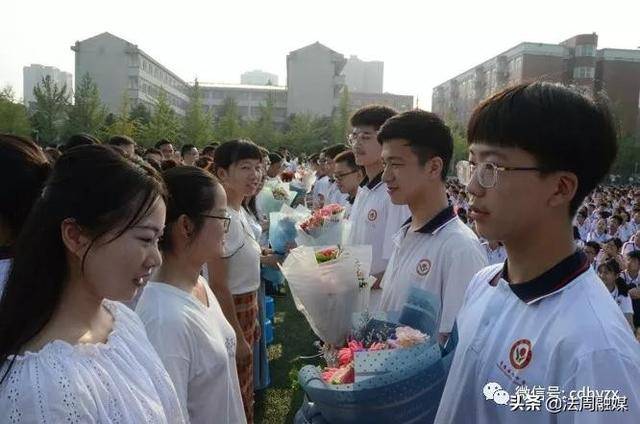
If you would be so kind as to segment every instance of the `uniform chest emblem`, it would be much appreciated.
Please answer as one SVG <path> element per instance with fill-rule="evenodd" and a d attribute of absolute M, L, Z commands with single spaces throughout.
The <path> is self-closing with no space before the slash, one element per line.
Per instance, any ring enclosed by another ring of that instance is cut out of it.
<path fill-rule="evenodd" d="M 377 218 L 378 213 L 377 212 L 375 209 L 371 209 L 368 213 L 368 215 L 367 216 L 369 221 L 375 221 Z"/>
<path fill-rule="evenodd" d="M 526 339 L 520 339 L 513 344 L 510 350 L 509 358 L 511 364 L 515 369 L 519 370 L 525 368 L 531 362 L 532 356 L 532 346 L 530 341 Z"/>
<path fill-rule="evenodd" d="M 416 271 L 418 275 L 422 276 L 426 276 L 429 272 L 431 268 L 431 262 L 427 259 L 423 259 L 418 262 L 418 263 L 416 267 Z"/>

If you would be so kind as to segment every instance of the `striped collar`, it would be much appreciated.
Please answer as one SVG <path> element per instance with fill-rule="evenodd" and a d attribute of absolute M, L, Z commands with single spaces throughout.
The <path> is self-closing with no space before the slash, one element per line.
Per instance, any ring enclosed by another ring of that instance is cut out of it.
<path fill-rule="evenodd" d="M 572 281 L 589 269 L 588 259 L 582 251 L 578 250 L 541 275 L 529 281 L 517 284 L 507 284 L 513 293 L 524 302 L 530 305 L 541 299 L 552 295 L 564 289 Z M 508 271 L 508 259 L 499 275 L 505 282 L 509 282 Z"/>
<path fill-rule="evenodd" d="M 361 187 L 365 187 L 365 186 L 370 190 L 372 190 L 379 185 L 382 181 L 382 172 L 378 173 L 370 182 L 368 176 L 364 176 L 366 177 L 361 181 L 360 186 Z"/>
<path fill-rule="evenodd" d="M 451 206 L 445 208 L 419 229 L 415 232 L 426 234 L 430 234 L 433 235 L 439 230 L 451 221 L 457 217 L 453 207 Z M 404 224 L 404 227 L 412 222 L 411 216 Z"/>

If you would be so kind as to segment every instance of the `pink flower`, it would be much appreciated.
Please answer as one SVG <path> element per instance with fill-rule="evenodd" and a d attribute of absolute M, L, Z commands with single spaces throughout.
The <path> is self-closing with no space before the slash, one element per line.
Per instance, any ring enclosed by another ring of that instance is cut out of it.
<path fill-rule="evenodd" d="M 349 384 L 354 382 L 355 378 L 355 373 L 353 363 L 349 363 L 349 364 L 345 366 L 338 369 L 333 375 L 331 379 L 331 384 Z"/>
<path fill-rule="evenodd" d="M 371 346 L 367 349 L 370 351 L 374 351 L 385 350 L 389 349 L 389 347 L 386 343 L 380 342 L 375 342 L 371 344 Z"/>
<path fill-rule="evenodd" d="M 354 352 L 349 348 L 347 347 L 339 350 L 338 355 L 339 364 L 340 366 L 344 366 L 353 361 L 354 356 Z"/>
<path fill-rule="evenodd" d="M 361 351 L 365 349 L 362 343 L 356 340 L 350 340 L 348 344 L 348 348 L 352 350 L 354 353 L 358 351 Z"/>
<path fill-rule="evenodd" d="M 334 375 L 338 370 L 338 368 L 325 368 L 323 372 L 321 373 L 321 377 L 325 382 L 330 383 Z"/>
<path fill-rule="evenodd" d="M 398 347 L 405 348 L 411 347 L 425 342 L 427 341 L 429 336 L 417 330 L 407 326 L 406 326 L 396 328 L 396 338 L 395 343 Z"/>

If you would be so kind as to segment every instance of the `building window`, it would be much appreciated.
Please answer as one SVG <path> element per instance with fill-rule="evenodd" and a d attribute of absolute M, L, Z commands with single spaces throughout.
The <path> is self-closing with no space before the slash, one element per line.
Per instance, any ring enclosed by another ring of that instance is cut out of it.
<path fill-rule="evenodd" d="M 595 46 L 593 45 L 577 45 L 575 49 L 575 56 L 578 57 L 585 57 L 583 56 L 591 57 L 595 56 Z"/>
<path fill-rule="evenodd" d="M 576 67 L 575 66 L 573 75 L 574 79 L 593 78 L 595 77 L 595 68 L 593 67 Z"/>

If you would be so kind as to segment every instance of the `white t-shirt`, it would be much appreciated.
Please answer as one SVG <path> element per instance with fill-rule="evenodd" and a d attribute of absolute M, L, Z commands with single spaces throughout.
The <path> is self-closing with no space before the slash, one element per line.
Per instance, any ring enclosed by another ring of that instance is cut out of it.
<path fill-rule="evenodd" d="M 633 336 L 628 323 L 582 252 L 577 252 L 532 281 L 511 285 L 502 277 L 503 265 L 487 267 L 477 274 L 469 285 L 464 302 L 457 319 L 459 339 L 435 422 L 440 423 L 467 423 L 472 416 L 475 423 L 637 423 L 640 412 L 640 345 Z M 515 396 L 518 387 L 526 386 L 530 392 L 535 385 L 541 387 L 546 397 L 548 388 L 558 388 L 560 397 L 569 397 L 572 391 L 588 387 L 592 390 L 619 390 L 619 396 L 627 396 L 629 412 L 562 412 L 554 414 L 547 411 L 544 401 L 538 411 L 512 410 L 511 397 L 507 405 L 499 404 L 492 398 L 486 399 L 483 388 L 489 383 L 497 383 L 508 395 Z"/>
<path fill-rule="evenodd" d="M 50 342 L 37 352 L 18 356 L 7 378 L 0 387 L 0 422 L 5 423 L 151 423 L 165 423 L 170 424 L 187 422 L 183 417 L 176 392 L 169 376 L 156 352 L 149 342 L 143 324 L 135 313 L 121 303 L 106 300 L 102 303 L 114 316 L 113 330 L 106 343 L 72 345 L 60 340 Z M 4 373 L 6 363 L 0 372 Z"/>
<path fill-rule="evenodd" d="M 1 298 L 4 288 L 4 287 L 8 278 L 11 265 L 12 261 L 11 259 L 4 259 L 0 260 L 0 296 Z"/>
<path fill-rule="evenodd" d="M 228 258 L 228 283 L 230 291 L 234 295 L 246 294 L 258 290 L 260 283 L 260 261 L 261 249 L 258 241 L 255 237 L 255 233 L 249 221 L 248 215 L 243 207 L 239 212 L 228 206 L 227 211 L 230 213 L 231 220 L 226 242 L 227 246 L 232 246 L 233 250 Z"/>
<path fill-rule="evenodd" d="M 385 271 L 394 247 L 393 240 L 396 233 L 410 216 L 410 211 L 406 205 L 394 205 L 388 195 L 386 185 L 381 180 L 381 173 L 372 180 L 359 188 L 350 212 L 350 229 L 347 240 L 347 245 L 371 245 L 373 254 L 370 274 L 374 275 Z"/>
<path fill-rule="evenodd" d="M 235 360 L 236 340 L 235 332 L 224 316 L 217 300 L 202 277 L 199 282 L 206 289 L 208 307 L 189 293 L 168 284 L 157 282 L 150 282 L 146 287 L 137 305 L 136 310 L 146 328 L 149 339 L 159 355 L 173 382 L 182 407 L 183 415 L 188 416 L 192 424 L 215 422 L 229 424 L 246 423 Z"/>
<path fill-rule="evenodd" d="M 339 189 L 336 182 L 330 182 L 327 195 L 327 199 L 324 204 L 338 204 L 344 207 L 349 204 L 348 198 L 348 194 L 342 193 Z"/>
<path fill-rule="evenodd" d="M 394 249 L 381 284 L 382 292 L 379 309 L 383 311 L 401 311 L 413 286 L 435 294 L 442 304 L 438 328 L 440 333 L 451 333 L 457 313 L 462 304 L 465 291 L 469 282 L 478 271 L 487 265 L 486 256 L 476 236 L 455 214 L 452 207 L 448 207 L 417 231 L 409 231 L 409 222 L 398 232 L 394 240 Z"/>

